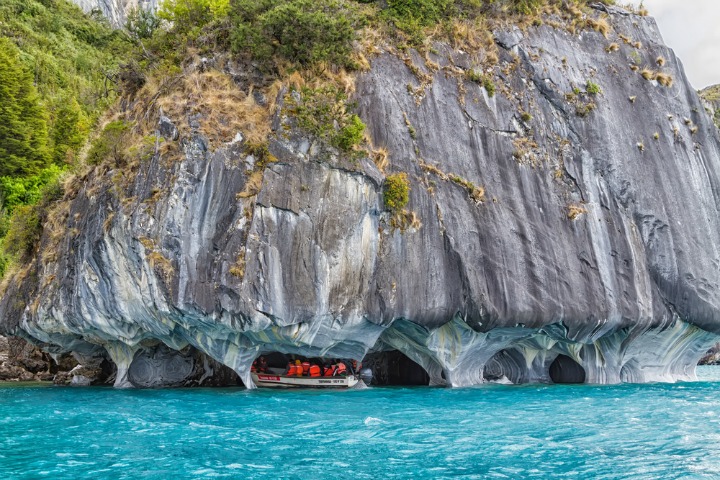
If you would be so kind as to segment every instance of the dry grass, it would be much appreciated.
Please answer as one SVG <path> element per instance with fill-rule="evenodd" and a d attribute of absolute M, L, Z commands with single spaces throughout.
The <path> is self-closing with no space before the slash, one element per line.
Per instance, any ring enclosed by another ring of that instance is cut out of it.
<path fill-rule="evenodd" d="M 236 199 L 248 198 L 256 195 L 259 193 L 262 186 L 263 178 L 263 169 L 259 169 L 252 172 L 245 183 L 243 191 L 236 194 Z"/>
<path fill-rule="evenodd" d="M 579 204 L 576 204 L 567 206 L 567 218 L 574 221 L 581 215 L 587 213 L 588 211 L 583 205 Z"/>
<path fill-rule="evenodd" d="M 619 50 L 620 47 L 619 46 L 617 43 L 613 42 L 605 49 L 607 53 L 615 52 Z"/>
<path fill-rule="evenodd" d="M 655 80 L 661 85 L 665 87 L 671 87 L 673 83 L 673 78 L 670 74 L 662 73 L 658 72 L 655 76 Z"/>
<path fill-rule="evenodd" d="M 611 27 L 605 18 L 601 18 L 597 19 L 588 18 L 586 21 L 586 25 L 596 31 L 602 34 L 606 39 Z"/>
<path fill-rule="evenodd" d="M 234 265 L 229 268 L 229 273 L 234 276 L 239 278 L 241 280 L 244 278 L 246 266 L 245 251 L 242 251 L 238 256 Z"/>
<path fill-rule="evenodd" d="M 644 68 L 640 71 L 640 75 L 646 80 L 654 80 L 656 77 L 656 72 L 648 68 Z"/>
<path fill-rule="evenodd" d="M 380 172 L 385 173 L 385 170 L 389 164 L 389 153 L 385 147 L 381 147 L 372 149 L 371 153 L 373 162 L 380 171 Z"/>
<path fill-rule="evenodd" d="M 228 75 L 215 71 L 194 72 L 182 77 L 172 92 L 159 98 L 157 104 L 173 121 L 180 122 L 179 129 L 190 129 L 189 125 L 184 123 L 189 115 L 199 114 L 200 131 L 207 137 L 211 145 L 217 146 L 221 143 L 231 141 L 240 130 L 249 141 L 263 142 L 270 132 L 270 110 L 257 104 L 251 90 L 247 93 L 240 90 Z"/>
<path fill-rule="evenodd" d="M 416 212 L 403 209 L 403 210 L 392 215 L 390 219 L 390 225 L 394 228 L 398 229 L 404 232 L 408 229 L 418 230 L 422 227 L 422 223 Z"/>
<path fill-rule="evenodd" d="M 437 167 L 437 166 L 420 161 L 419 164 L 421 169 L 427 173 L 431 173 L 438 176 L 443 180 L 447 180 L 448 178 L 447 174 Z"/>
<path fill-rule="evenodd" d="M 661 67 L 665 65 L 666 61 L 665 61 L 664 57 L 660 56 L 656 58 L 656 64 Z"/>

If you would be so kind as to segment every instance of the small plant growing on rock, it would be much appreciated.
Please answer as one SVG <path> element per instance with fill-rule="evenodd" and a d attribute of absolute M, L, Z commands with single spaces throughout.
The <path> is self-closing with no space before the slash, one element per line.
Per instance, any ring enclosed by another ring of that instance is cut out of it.
<path fill-rule="evenodd" d="M 664 65 L 666 62 L 664 58 L 665 57 L 659 56 L 656 60 L 656 64 L 661 67 L 664 66 Z"/>
<path fill-rule="evenodd" d="M 652 70 L 647 68 L 643 68 L 640 72 L 640 75 L 646 80 L 651 80 L 655 79 L 656 75 L 656 73 Z"/>
<path fill-rule="evenodd" d="M 620 47 L 619 46 L 617 43 L 613 42 L 606 48 L 606 52 L 609 53 L 618 51 Z"/>
<path fill-rule="evenodd" d="M 406 173 L 398 173 L 387 176 L 384 183 L 384 192 L 383 196 L 385 208 L 393 212 L 397 212 L 403 209 L 407 204 L 409 200 L 409 195 L 410 187 Z"/>
<path fill-rule="evenodd" d="M 673 83 L 673 79 L 671 75 L 663 73 L 657 73 L 655 77 L 655 80 L 661 85 L 665 87 L 671 87 Z"/>
<path fill-rule="evenodd" d="M 586 86 L 586 90 L 587 94 L 596 95 L 602 92 L 598 84 L 588 80 Z"/>
<path fill-rule="evenodd" d="M 521 114 L 521 118 L 523 122 L 527 123 L 531 121 L 532 120 L 532 116 L 528 112 L 524 111 Z"/>
<path fill-rule="evenodd" d="M 568 208 L 567 217 L 569 220 L 573 220 L 577 219 L 580 215 L 588 212 L 586 208 L 584 206 L 580 205 L 569 205 Z"/>

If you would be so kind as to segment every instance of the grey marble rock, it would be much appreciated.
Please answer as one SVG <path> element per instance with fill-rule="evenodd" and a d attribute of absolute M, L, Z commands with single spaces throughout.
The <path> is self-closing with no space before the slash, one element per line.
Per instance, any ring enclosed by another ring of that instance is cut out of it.
<path fill-rule="evenodd" d="M 241 195 L 250 176 L 241 131 L 235 141 L 213 150 L 199 133 L 179 139 L 183 157 L 170 163 L 158 152 L 131 181 L 124 203 L 117 197 L 110 173 L 98 168 L 87 177 L 70 205 L 65 233 L 57 246 L 47 233 L 39 250 L 56 249 L 51 261 L 35 262 L 33 273 L 10 283 L 0 304 L 0 328 L 55 352 L 70 351 L 113 360 L 116 387 L 187 384 L 208 371 L 204 357 L 232 369 L 247 387 L 253 387 L 249 366 L 259 354 L 273 352 L 330 358 L 356 358 L 397 350 L 425 369 L 432 385 L 462 386 L 506 378 L 513 382 L 583 381 L 593 383 L 692 380 L 697 361 L 720 336 L 720 144 L 718 134 L 673 52 L 663 44 L 653 19 L 610 9 L 610 38 L 588 29 L 573 34 L 546 25 L 496 34 L 500 49 L 493 97 L 479 84 L 437 70 L 421 94 L 411 95 L 407 86 L 420 84 L 404 61 L 388 53 L 373 58 L 371 70 L 357 75 L 355 100 L 374 146 L 387 148 L 390 164 L 383 173 L 368 159 L 355 162 L 295 130 L 279 116 L 268 148 L 279 161 L 267 165 L 258 195 Z M 404 230 L 393 228 L 382 198 L 385 174 L 407 172 L 411 188 L 408 209 L 420 222 Z M 630 64 L 653 65 L 659 55 L 667 59 L 663 70 L 675 79 L 669 88 L 643 78 Z M 484 200 L 470 195 L 463 181 L 485 188 Z M 624 44 L 619 33 L 643 43 L 640 49 Z M 600 93 L 586 92 L 589 82 L 599 85 Z M 605 51 L 613 40 L 620 45 L 619 51 Z M 462 55 L 471 66 L 472 51 Z"/>

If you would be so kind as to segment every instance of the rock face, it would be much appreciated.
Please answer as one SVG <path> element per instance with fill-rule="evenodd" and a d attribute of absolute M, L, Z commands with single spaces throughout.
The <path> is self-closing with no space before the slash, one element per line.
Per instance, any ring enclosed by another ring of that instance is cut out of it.
<path fill-rule="evenodd" d="M 20 338 L 15 337 L 7 338 L 0 336 L 0 381 L 49 381 L 61 376 L 75 367 L 77 363 L 71 355 L 62 355 L 50 356 L 37 347 Z"/>
<path fill-rule="evenodd" d="M 127 18 L 128 13 L 135 9 L 156 10 L 161 2 L 158 0 L 71 0 L 86 12 L 90 12 L 94 10 L 99 10 L 109 21 L 114 27 L 120 27 L 124 25 Z"/>
<path fill-rule="evenodd" d="M 111 359 L 116 366 L 115 386 L 175 385 L 209 370 L 200 366 L 211 360 L 229 367 L 251 388 L 250 365 L 259 354 L 269 352 L 362 359 L 366 354 L 398 351 L 425 369 L 431 384 L 465 386 L 504 376 L 515 382 L 583 381 L 592 383 L 692 380 L 698 360 L 720 336 L 720 146 L 717 133 L 672 51 L 663 44 L 653 19 L 612 10 L 608 38 L 590 29 L 574 35 L 547 25 L 495 33 L 501 56 L 495 71 L 496 94 L 492 97 L 480 85 L 447 72 L 472 67 L 472 56 L 438 45 L 430 63 L 415 55 L 413 68 L 393 54 L 380 54 L 356 80 L 358 109 L 375 145 L 387 148 L 390 163 L 384 172 L 407 172 L 411 188 L 408 209 L 421 222 L 395 229 L 381 199 L 384 174 L 368 159 L 353 162 L 290 128 L 291 119 L 278 117 L 269 148 L 278 161 L 266 167 L 258 195 L 245 195 L 255 159 L 244 152 L 242 137 L 213 151 L 199 132 L 179 137 L 183 158 L 171 162 L 158 152 L 132 181 L 127 201 L 119 201 L 113 180 L 119 172 L 98 168 L 85 181 L 65 217 L 66 232 L 56 248 L 46 233 L 34 272 L 11 282 L 0 306 L 3 328 L 49 349 Z M 668 87 L 642 77 L 630 65 L 653 65 L 661 55 L 674 82 Z M 620 33 L 642 43 L 640 49 L 623 43 Z M 484 198 L 468 183 L 485 188 Z"/>

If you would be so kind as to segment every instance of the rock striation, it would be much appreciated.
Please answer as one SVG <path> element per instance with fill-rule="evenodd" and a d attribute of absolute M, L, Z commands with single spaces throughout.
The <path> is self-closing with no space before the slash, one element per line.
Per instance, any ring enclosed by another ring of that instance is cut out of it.
<path fill-rule="evenodd" d="M 113 361 L 116 387 L 176 385 L 212 378 L 222 364 L 251 388 L 250 365 L 260 353 L 279 352 L 316 357 L 361 359 L 369 353 L 400 352 L 426 370 L 431 385 L 466 386 L 506 377 L 515 383 L 580 381 L 595 383 L 693 380 L 698 359 L 720 338 L 720 144 L 716 130 L 672 51 L 663 43 L 653 19 L 614 8 L 607 12 L 612 29 L 607 38 L 592 29 L 573 34 L 548 25 L 494 32 L 499 49 L 495 96 L 476 82 L 447 72 L 473 68 L 473 55 L 438 44 L 427 60 L 412 52 L 409 62 L 389 52 L 375 56 L 368 71 L 357 75 L 355 99 L 373 144 L 387 150 L 389 165 L 383 170 L 367 158 L 351 160 L 293 127 L 293 119 L 278 113 L 268 148 L 278 160 L 266 166 L 257 194 L 247 194 L 256 159 L 245 150 L 242 131 L 234 141 L 212 149 L 200 131 L 178 136 L 173 124 L 184 119 L 162 118 L 161 123 L 183 152 L 180 159 L 170 161 L 159 148 L 131 183 L 126 200 L 120 200 L 113 180 L 123 173 L 96 167 L 69 201 L 59 244 L 46 232 L 33 271 L 10 282 L 0 305 L 3 331 L 26 338 L 48 350 Z M 391 172 L 407 172 L 411 187 L 408 211 L 417 220 L 397 229 L 383 203 L 383 178 Z M 633 66 L 652 65 L 659 56 L 667 60 L 662 70 L 674 80 L 645 79 Z M 640 47 L 622 41 L 630 36 Z"/>
<path fill-rule="evenodd" d="M 114 27 L 124 27 L 128 14 L 135 9 L 156 10 L 160 4 L 160 0 L 71 0 L 87 13 L 94 11 L 98 11 L 102 13 Z"/>

